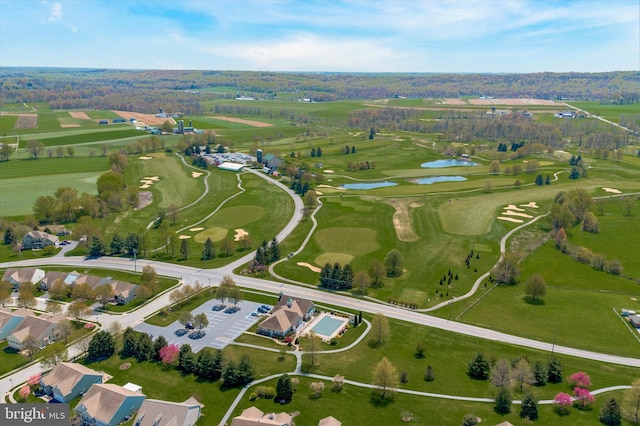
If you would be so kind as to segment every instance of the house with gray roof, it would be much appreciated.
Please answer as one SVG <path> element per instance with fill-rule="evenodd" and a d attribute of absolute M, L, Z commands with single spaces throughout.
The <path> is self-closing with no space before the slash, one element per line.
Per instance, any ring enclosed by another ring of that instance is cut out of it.
<path fill-rule="evenodd" d="M 30 249 L 42 249 L 48 246 L 58 247 L 59 241 L 59 237 L 47 233 L 42 231 L 32 230 L 23 237 L 22 248 L 27 250 Z"/>
<path fill-rule="evenodd" d="M 183 402 L 174 402 L 151 399 L 145 399 L 138 412 L 133 424 L 135 426 L 194 426 L 200 417 L 203 405 L 192 397 Z"/>
<path fill-rule="evenodd" d="M 49 373 L 41 378 L 41 385 L 44 393 L 50 396 L 55 400 L 62 403 L 67 403 L 82 394 L 86 393 L 93 384 L 101 384 L 103 379 L 103 375 L 81 364 L 69 362 L 61 362 L 54 367 Z"/>
<path fill-rule="evenodd" d="M 145 398 L 144 394 L 126 389 L 120 386 L 106 383 L 108 384 L 96 384 L 92 385 L 76 406 L 74 410 L 79 418 L 83 425 L 92 426 L 115 426 L 134 414 L 141 406 Z"/>

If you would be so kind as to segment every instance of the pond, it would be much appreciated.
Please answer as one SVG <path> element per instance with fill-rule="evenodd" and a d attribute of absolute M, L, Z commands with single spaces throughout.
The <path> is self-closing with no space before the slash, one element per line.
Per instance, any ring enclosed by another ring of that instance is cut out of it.
<path fill-rule="evenodd" d="M 467 179 L 461 176 L 432 176 L 434 177 L 420 178 L 411 181 L 414 183 L 425 185 L 441 182 L 451 182 L 466 181 Z"/>
<path fill-rule="evenodd" d="M 398 185 L 397 183 L 384 181 L 386 182 L 361 183 L 351 183 L 342 185 L 341 188 L 347 189 L 351 189 L 364 190 L 373 189 Z"/>
<path fill-rule="evenodd" d="M 441 159 L 436 161 L 426 162 L 421 164 L 421 168 L 440 168 L 462 166 L 477 166 L 480 164 L 470 161 L 466 161 L 455 159 Z"/>

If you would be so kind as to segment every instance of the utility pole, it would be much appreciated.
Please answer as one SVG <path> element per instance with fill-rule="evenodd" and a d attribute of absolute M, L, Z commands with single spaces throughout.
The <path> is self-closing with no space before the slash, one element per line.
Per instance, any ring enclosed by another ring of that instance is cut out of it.
<path fill-rule="evenodd" d="M 134 248 L 133 250 L 134 260 L 134 272 L 137 272 L 137 249 Z"/>

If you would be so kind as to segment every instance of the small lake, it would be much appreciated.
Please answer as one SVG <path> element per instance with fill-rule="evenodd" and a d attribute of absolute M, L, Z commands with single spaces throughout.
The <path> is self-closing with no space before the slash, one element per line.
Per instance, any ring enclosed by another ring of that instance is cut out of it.
<path fill-rule="evenodd" d="M 341 188 L 348 189 L 364 190 L 373 189 L 398 185 L 397 183 L 384 181 L 386 182 L 361 183 L 350 183 L 342 185 Z"/>
<path fill-rule="evenodd" d="M 411 181 L 418 184 L 427 185 L 442 182 L 453 182 L 466 181 L 467 179 L 461 176 L 433 176 L 435 177 L 420 178 Z"/>
<path fill-rule="evenodd" d="M 462 166 L 477 166 L 480 164 L 470 161 L 466 161 L 455 159 L 442 159 L 434 161 L 422 163 L 421 166 L 423 168 L 440 168 Z"/>

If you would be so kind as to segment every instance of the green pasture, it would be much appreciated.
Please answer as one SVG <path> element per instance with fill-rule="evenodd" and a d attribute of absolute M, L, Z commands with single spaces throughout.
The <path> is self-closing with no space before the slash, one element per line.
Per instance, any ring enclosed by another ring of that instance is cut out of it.
<path fill-rule="evenodd" d="M 9 135 L 18 133 L 16 128 L 15 130 L 15 124 L 19 118 L 18 116 L 4 115 L 0 115 L 0 132 L 4 135 Z"/>
<path fill-rule="evenodd" d="M 105 157 L 92 157 L 88 158 L 43 158 L 36 160 L 26 160 L 12 159 L 7 162 L 0 163 L 0 181 L 7 179 L 40 176 L 58 175 L 72 173 L 104 172 L 108 170 L 108 159 Z"/>
<path fill-rule="evenodd" d="M 108 131 L 104 131 L 96 132 L 87 130 L 73 135 L 47 138 L 37 138 L 46 146 L 71 145 L 94 142 L 99 142 L 117 139 L 136 137 L 144 138 L 148 135 L 144 132 L 136 130 L 130 126 L 123 124 L 117 125 L 118 129 L 113 129 L 116 125 L 108 128 Z"/>
<path fill-rule="evenodd" d="M 568 104 L 584 110 L 592 114 L 596 115 L 614 122 L 618 122 L 620 114 L 625 114 L 629 115 L 634 114 L 640 114 L 640 103 L 622 105 L 612 104 L 601 104 L 596 101 L 587 102 L 577 101 L 572 101 Z"/>
<path fill-rule="evenodd" d="M 34 203 L 39 196 L 48 196 L 53 195 L 56 190 L 61 187 L 72 187 L 78 190 L 79 194 L 86 192 L 92 194 L 97 193 L 96 182 L 102 172 L 89 172 L 87 173 L 69 173 L 52 175 L 51 178 L 45 178 L 41 175 L 17 178 L 2 179 L 2 203 L 0 203 L 0 216 L 17 216 L 31 213 Z"/>
<path fill-rule="evenodd" d="M 117 118 L 122 118 L 117 114 L 109 110 L 85 110 L 84 112 L 92 119 L 96 120 L 100 120 L 105 119 L 111 121 Z"/>
<path fill-rule="evenodd" d="M 551 241 L 529 256 L 522 265 L 521 283 L 514 286 L 498 287 L 461 317 L 462 321 L 508 333 L 552 343 L 555 335 L 556 344 L 620 355 L 638 352 L 640 345 L 615 311 L 624 308 L 640 310 L 640 291 L 636 283 L 631 280 L 597 271 L 556 250 Z M 547 283 L 547 295 L 538 303 L 532 303 L 525 298 L 524 283 L 533 272 L 541 272 Z M 460 316 L 456 306 L 454 316 Z"/>

